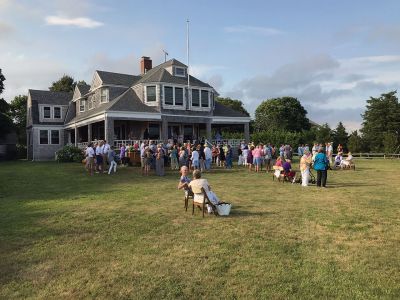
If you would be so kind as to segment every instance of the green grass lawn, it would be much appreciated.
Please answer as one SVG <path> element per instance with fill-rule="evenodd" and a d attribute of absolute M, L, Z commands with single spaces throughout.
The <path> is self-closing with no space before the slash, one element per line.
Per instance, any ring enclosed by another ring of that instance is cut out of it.
<path fill-rule="evenodd" d="M 358 160 L 356 171 L 329 171 L 327 189 L 273 182 L 271 175 L 250 173 L 243 169 L 217 170 L 205 175 L 221 200 L 232 202 L 233 208 L 229 217 L 201 216 L 201 212 L 196 210 L 195 215 L 183 210 L 183 192 L 177 190 L 178 174 L 170 171 L 163 179 L 153 176 L 141 177 L 137 168 L 120 168 L 115 176 L 101 175 L 90 177 L 86 175 L 81 165 L 73 164 L 10 162 L 0 164 L 0 299 L 23 298 L 79 298 L 200 299 L 287 298 L 400 299 L 400 160 Z"/>

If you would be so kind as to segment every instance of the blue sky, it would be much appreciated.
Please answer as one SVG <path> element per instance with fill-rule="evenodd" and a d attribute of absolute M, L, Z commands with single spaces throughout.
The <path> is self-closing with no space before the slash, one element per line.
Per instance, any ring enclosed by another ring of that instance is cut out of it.
<path fill-rule="evenodd" d="M 28 88 L 45 89 L 64 74 L 69 74 L 77 80 L 91 81 L 95 69 L 134 74 L 139 73 L 139 60 L 142 55 L 151 56 L 154 65 L 164 62 L 163 48 L 169 52 L 169 58 L 175 58 L 186 63 L 186 18 L 190 19 L 191 44 L 190 63 L 192 74 L 214 86 L 222 96 L 228 96 L 242 100 L 251 114 L 261 101 L 272 97 L 287 96 L 297 97 L 307 109 L 312 120 L 321 123 L 328 122 L 332 127 L 342 120 L 349 129 L 359 129 L 366 99 L 397 88 L 400 82 L 400 20 L 398 16 L 400 1 L 176 1 L 85 1 L 81 0 L 29 1 L 0 0 L 0 65 L 7 80 L 4 96 L 9 102 L 16 94 L 26 94 Z"/>

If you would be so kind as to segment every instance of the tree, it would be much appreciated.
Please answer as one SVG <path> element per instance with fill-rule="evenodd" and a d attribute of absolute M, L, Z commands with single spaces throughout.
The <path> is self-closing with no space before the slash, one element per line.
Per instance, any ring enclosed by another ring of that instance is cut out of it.
<path fill-rule="evenodd" d="M 296 132 L 310 129 L 310 121 L 306 116 L 307 112 L 298 100 L 292 97 L 283 97 L 279 98 L 269 99 L 262 102 L 257 108 L 255 112 L 255 127 L 259 130 L 265 130 L 271 128 L 279 129 Z"/>
<path fill-rule="evenodd" d="M 357 152 L 361 152 L 363 147 L 363 142 L 361 136 L 358 134 L 357 129 L 350 134 L 350 135 L 348 139 L 348 150 L 354 153 Z"/>
<path fill-rule="evenodd" d="M 383 140 L 384 152 L 387 154 L 391 154 L 395 152 L 399 144 L 398 141 L 398 137 L 396 133 L 392 132 L 385 132 L 383 135 Z"/>
<path fill-rule="evenodd" d="M 18 139 L 18 143 L 21 144 L 25 145 L 26 143 L 26 128 L 27 106 L 27 101 L 28 97 L 25 95 L 21 95 L 14 97 L 10 104 L 10 112 L 9 114 L 13 121 L 16 127 L 17 131 Z"/>
<path fill-rule="evenodd" d="M 2 138 L 6 136 L 9 133 L 14 130 L 14 125 L 11 118 L 7 115 L 1 112 L 0 113 L 0 138 Z"/>
<path fill-rule="evenodd" d="M 0 113 L 5 113 L 6 115 L 9 111 L 9 106 L 7 102 L 2 98 L 0 98 Z M 2 73 L 2 69 L 0 69 L 0 95 L 1 95 L 4 89 L 4 81 L 6 80 L 3 74 Z"/>
<path fill-rule="evenodd" d="M 335 145 L 341 144 L 343 147 L 343 148 L 347 149 L 348 138 L 349 138 L 345 128 L 342 122 L 339 122 L 336 128 L 333 132 L 333 141 Z"/>
<path fill-rule="evenodd" d="M 361 130 L 363 134 L 363 138 L 367 142 L 370 149 L 377 152 L 384 150 L 384 134 L 388 132 L 395 134 L 398 141 L 400 137 L 400 104 L 396 95 L 397 91 L 393 91 L 382 95 L 378 98 L 371 97 L 367 101 L 366 112 L 362 115 L 363 119 L 363 127 Z"/>
<path fill-rule="evenodd" d="M 327 142 L 331 142 L 333 138 L 333 133 L 331 129 L 327 123 L 324 124 L 316 128 L 316 141 L 323 144 Z"/>
<path fill-rule="evenodd" d="M 2 69 L 0 69 L 0 95 L 1 95 L 4 89 L 4 81 L 6 80 L 3 74 L 2 73 Z"/>
<path fill-rule="evenodd" d="M 52 86 L 50 87 L 49 88 L 50 91 L 61 92 L 72 92 L 74 89 L 76 85 L 76 83 L 72 77 L 64 74 L 60 79 L 52 83 Z"/>
<path fill-rule="evenodd" d="M 246 109 L 244 108 L 243 103 L 242 101 L 234 99 L 232 99 L 228 97 L 227 98 L 217 97 L 216 101 L 235 110 L 236 111 L 242 112 L 244 114 L 248 116 L 250 116 L 250 115 Z"/>

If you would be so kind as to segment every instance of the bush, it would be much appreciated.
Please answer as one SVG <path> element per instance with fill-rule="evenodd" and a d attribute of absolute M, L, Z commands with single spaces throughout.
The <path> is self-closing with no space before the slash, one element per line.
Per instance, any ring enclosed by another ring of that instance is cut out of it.
<path fill-rule="evenodd" d="M 252 134 L 251 138 L 253 142 L 257 144 L 260 143 L 270 143 L 274 145 L 287 144 L 291 145 L 293 147 L 301 143 L 302 139 L 302 133 L 285 131 L 281 130 L 265 130 L 267 131 L 262 131 Z"/>
<path fill-rule="evenodd" d="M 79 148 L 75 146 L 71 145 L 66 145 L 60 150 L 56 152 L 57 161 L 60 162 L 78 162 L 80 163 L 85 157 L 83 151 Z"/>
<path fill-rule="evenodd" d="M 16 153 L 17 159 L 26 159 L 27 157 L 27 146 L 22 144 L 17 144 L 16 147 Z"/>

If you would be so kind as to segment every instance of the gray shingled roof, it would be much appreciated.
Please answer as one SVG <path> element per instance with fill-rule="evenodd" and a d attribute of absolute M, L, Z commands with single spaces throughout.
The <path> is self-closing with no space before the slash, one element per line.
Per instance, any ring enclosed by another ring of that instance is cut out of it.
<path fill-rule="evenodd" d="M 77 87 L 81 95 L 82 96 L 88 93 L 90 89 L 90 85 L 84 84 L 78 84 Z"/>
<path fill-rule="evenodd" d="M 108 85 L 106 84 L 119 85 L 129 87 L 130 87 L 136 82 L 140 79 L 140 76 L 136 76 L 134 75 L 117 73 L 97 70 L 98 71 L 96 71 L 103 83 L 103 84 Z"/>
<path fill-rule="evenodd" d="M 71 121 L 76 115 L 76 102 L 72 102 L 72 100 L 69 104 L 67 112 L 65 118 L 64 123 L 67 123 Z"/>
<path fill-rule="evenodd" d="M 57 92 L 42 90 L 37 90 L 29 89 L 28 92 L 31 98 L 32 104 L 31 112 L 32 116 L 32 124 L 55 125 L 59 125 L 64 123 L 62 122 L 39 122 L 39 104 L 60 105 L 68 105 L 70 100 L 72 99 L 73 93 L 63 92 Z"/>
<path fill-rule="evenodd" d="M 214 116 L 231 117 L 245 117 L 249 118 L 248 116 L 241 112 L 235 110 L 230 107 L 224 105 L 218 102 L 215 102 L 215 110 L 214 108 L 213 114 Z"/>
<path fill-rule="evenodd" d="M 100 106 L 90 110 L 86 110 L 85 112 L 81 113 L 75 117 L 66 121 L 66 123 L 79 121 L 91 116 L 99 113 L 103 113 L 107 111 L 126 111 L 133 112 L 160 113 L 152 107 L 148 106 L 141 102 L 141 101 L 133 90 L 130 88 L 123 93 L 123 94 L 111 101 L 100 105 Z"/>
<path fill-rule="evenodd" d="M 45 104 L 64 105 L 68 105 L 69 101 L 72 99 L 73 93 L 71 92 L 57 92 L 42 90 L 37 90 L 29 89 L 29 91 L 28 91 L 31 96 L 32 101 L 35 101 L 40 104 Z"/>
<path fill-rule="evenodd" d="M 137 95 L 132 89 L 128 89 L 127 91 L 113 101 L 113 105 L 109 107 L 109 109 L 107 110 L 114 111 L 124 111 L 139 112 L 158 113 L 158 111 L 154 108 L 147 105 L 142 102 Z"/>
<path fill-rule="evenodd" d="M 184 77 L 174 76 L 164 69 L 173 65 L 187 68 L 187 66 L 176 59 L 172 59 L 159 65 L 151 69 L 145 74 L 141 75 L 141 79 L 136 83 L 143 83 L 162 82 L 174 84 L 178 84 L 187 85 L 187 76 Z M 209 88 L 212 87 L 208 84 L 190 75 L 190 84 L 194 86 L 205 87 Z"/>

